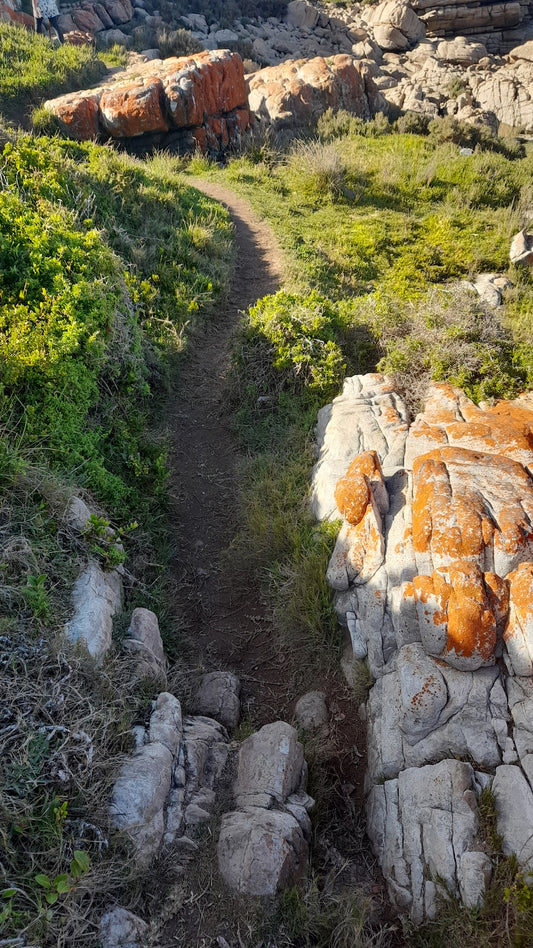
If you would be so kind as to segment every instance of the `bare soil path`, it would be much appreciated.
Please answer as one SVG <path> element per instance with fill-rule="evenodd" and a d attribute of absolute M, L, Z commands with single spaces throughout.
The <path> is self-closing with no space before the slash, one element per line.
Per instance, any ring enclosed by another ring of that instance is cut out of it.
<path fill-rule="evenodd" d="M 174 560 L 177 595 L 176 612 L 188 638 L 194 642 L 197 662 L 209 668 L 229 668 L 241 676 L 245 701 L 255 710 L 261 708 L 258 724 L 271 719 L 274 713 L 279 714 L 280 678 L 268 646 L 271 638 L 269 622 L 256 588 L 250 588 L 249 577 L 220 559 L 239 527 L 236 466 L 240 450 L 231 425 L 231 412 L 227 404 L 226 385 L 233 335 L 241 314 L 260 298 L 277 290 L 282 280 L 282 260 L 274 237 L 268 226 L 257 219 L 246 203 L 236 195 L 214 184 L 193 180 L 192 184 L 228 207 L 235 225 L 235 267 L 230 291 L 215 312 L 203 334 L 195 339 L 191 353 L 180 369 L 178 392 L 174 393 L 170 419 L 172 480 L 171 485 L 172 504 L 170 516 L 178 531 Z"/>
<path fill-rule="evenodd" d="M 230 669 L 239 675 L 242 687 L 241 702 L 256 727 L 280 718 L 290 721 L 296 698 L 294 668 L 307 666 L 305 654 L 280 655 L 268 608 L 262 598 L 253 571 L 226 554 L 239 527 L 239 445 L 232 426 L 232 410 L 227 401 L 227 379 L 234 335 L 241 313 L 260 298 L 279 289 L 283 273 L 282 258 L 270 228 L 258 220 L 244 200 L 217 185 L 193 179 L 192 184 L 227 206 L 235 224 L 235 269 L 230 290 L 201 335 L 195 335 L 188 358 L 182 363 L 167 422 L 171 439 L 171 507 L 168 515 L 176 535 L 173 559 L 176 628 L 183 630 L 196 671 Z M 323 741 L 314 748 L 315 772 L 320 774 L 318 786 L 311 786 L 321 812 L 313 848 L 313 869 L 323 875 L 333 873 L 341 885 L 363 886 L 365 893 L 381 894 L 365 841 L 362 814 L 365 731 L 341 672 L 327 675 L 312 684 L 328 693 L 331 726 Z M 210 893 L 207 905 L 204 897 L 182 904 L 165 930 L 169 943 L 198 948 L 212 945 L 215 931 L 223 931 L 227 938 L 239 928 L 226 890 L 219 892 L 211 856 L 205 890 Z"/>

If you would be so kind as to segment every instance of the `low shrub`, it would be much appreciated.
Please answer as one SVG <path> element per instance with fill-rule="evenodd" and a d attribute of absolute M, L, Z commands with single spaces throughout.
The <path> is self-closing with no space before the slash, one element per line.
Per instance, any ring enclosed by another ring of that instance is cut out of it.
<path fill-rule="evenodd" d="M 394 126 L 397 132 L 404 134 L 410 134 L 427 135 L 429 130 L 430 118 L 425 114 L 412 111 L 407 111 L 395 120 Z"/>
<path fill-rule="evenodd" d="M 462 122 L 451 116 L 446 116 L 431 121 L 428 126 L 428 133 L 440 144 L 450 142 L 462 147 L 477 148 L 482 151 L 493 151 L 503 155 L 510 160 L 524 157 L 525 153 L 524 145 L 513 139 L 505 139 L 497 136 L 484 124 L 474 124 Z"/>
<path fill-rule="evenodd" d="M 282 930 L 287 932 L 291 945 L 297 944 L 305 948 L 365 948 L 387 948 L 393 944 L 393 928 L 377 925 L 373 917 L 375 910 L 371 899 L 365 894 L 363 889 L 343 884 L 341 880 L 342 872 L 340 868 L 336 872 L 332 870 L 319 886 L 316 880 L 310 880 L 304 887 L 287 889 L 281 896 L 279 913 Z"/>
<path fill-rule="evenodd" d="M 289 171 L 299 178 L 299 186 L 306 199 L 321 202 L 338 198 L 346 192 L 346 171 L 344 163 L 337 147 L 333 142 L 312 141 L 299 143 L 289 156 Z"/>
<path fill-rule="evenodd" d="M 168 30 L 166 27 L 156 32 L 156 45 L 159 49 L 162 58 L 187 56 L 203 51 L 203 46 L 197 38 L 189 31 L 185 29 Z"/>
<path fill-rule="evenodd" d="M 338 138 L 350 137 L 359 135 L 370 138 L 378 138 L 384 135 L 389 135 L 394 129 L 385 113 L 378 112 L 373 119 L 365 120 L 344 110 L 333 111 L 330 107 L 319 118 L 317 124 L 317 132 L 321 140 L 328 141 Z"/>
<path fill-rule="evenodd" d="M 430 291 L 428 295 L 400 311 L 397 305 L 388 299 L 377 302 L 374 329 L 386 353 L 377 368 L 393 376 L 412 413 L 420 409 L 427 387 L 431 381 L 446 381 L 458 386 L 475 401 L 499 397 L 512 397 L 518 394 L 525 382 L 518 372 L 514 357 L 514 343 L 510 331 L 503 326 L 495 311 L 481 304 L 478 297 L 471 291 L 455 286 Z"/>
<path fill-rule="evenodd" d="M 274 295 L 265 297 L 250 309 L 248 326 L 245 336 L 245 343 L 254 353 L 249 365 L 255 360 L 254 373 L 248 373 L 248 379 L 253 377 L 259 394 L 267 395 L 284 390 L 300 391 L 307 389 L 315 392 L 326 399 L 337 390 L 343 377 L 345 366 L 340 348 L 335 341 L 335 331 L 339 321 L 337 312 L 330 301 L 314 292 L 305 297 L 301 297 L 281 291 Z M 257 346 L 265 355 L 257 360 Z M 264 368 L 261 375 L 259 367 L 262 360 Z"/>

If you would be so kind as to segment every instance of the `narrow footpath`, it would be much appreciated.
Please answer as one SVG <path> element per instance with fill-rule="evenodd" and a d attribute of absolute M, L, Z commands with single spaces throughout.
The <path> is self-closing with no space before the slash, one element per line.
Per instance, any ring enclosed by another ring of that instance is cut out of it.
<path fill-rule="evenodd" d="M 291 720 L 296 698 L 290 667 L 299 663 L 306 668 L 306 654 L 282 656 L 273 633 L 271 620 L 252 571 L 226 553 L 239 529 L 239 445 L 232 427 L 232 410 L 227 399 L 227 377 L 234 335 L 241 314 L 263 296 L 274 292 L 282 285 L 282 259 L 271 229 L 256 218 L 247 204 L 233 193 L 207 182 L 189 181 L 209 196 L 221 201 L 229 210 L 235 225 L 235 269 L 230 289 L 201 334 L 196 334 L 189 355 L 182 363 L 167 422 L 171 441 L 171 507 L 168 515 L 176 533 L 173 555 L 176 630 L 188 642 L 189 662 L 195 671 L 231 670 L 239 676 L 242 686 L 241 707 L 254 729 L 277 719 Z M 364 833 L 363 799 L 366 741 L 365 727 L 358 716 L 352 694 L 340 671 L 312 684 L 327 693 L 331 721 L 326 739 L 313 749 L 315 785 L 308 788 L 318 799 L 312 870 L 342 886 L 360 886 L 379 901 L 384 895 Z M 190 948 L 213 944 L 206 932 L 213 934 L 211 909 L 204 900 L 191 896 L 166 929 L 171 943 L 187 944 Z M 206 893 L 215 885 L 210 864 Z M 214 894 L 208 905 L 218 903 Z"/>
<path fill-rule="evenodd" d="M 282 282 L 282 259 L 270 228 L 255 217 L 246 202 L 231 192 L 211 183 L 195 180 L 190 182 L 209 196 L 222 202 L 229 210 L 235 226 L 235 267 L 229 293 L 217 308 L 203 333 L 196 337 L 191 352 L 180 368 L 178 391 L 174 393 L 169 425 L 171 438 L 171 519 L 178 529 L 174 558 L 178 621 L 195 648 L 195 660 L 209 669 L 231 669 L 241 677 L 245 711 L 248 707 L 259 725 L 280 714 L 281 695 L 278 662 L 272 653 L 270 627 L 256 587 L 250 587 L 249 577 L 221 555 L 226 551 L 239 526 L 236 467 L 239 451 L 227 399 L 227 374 L 230 362 L 233 335 L 242 313 L 263 296 L 276 292 Z"/>

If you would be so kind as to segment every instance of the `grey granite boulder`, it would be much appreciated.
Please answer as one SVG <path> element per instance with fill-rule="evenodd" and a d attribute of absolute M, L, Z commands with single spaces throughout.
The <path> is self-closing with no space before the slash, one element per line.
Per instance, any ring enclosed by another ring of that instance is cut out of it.
<path fill-rule="evenodd" d="M 210 819 L 215 800 L 217 786 L 228 756 L 228 737 L 221 724 L 206 717 L 182 717 L 180 702 L 172 695 L 163 691 L 153 703 L 148 726 L 136 728 L 137 750 L 124 761 L 113 789 L 110 807 L 111 822 L 114 827 L 127 833 L 133 842 L 138 863 L 146 867 L 163 846 L 175 845 L 179 862 L 186 863 L 197 847 L 193 839 L 198 825 Z"/>
<path fill-rule="evenodd" d="M 134 842 L 138 861 L 142 865 L 148 864 L 158 851 L 163 838 L 165 826 L 165 809 L 171 788 L 173 768 L 177 758 L 182 736 L 181 708 L 177 698 L 167 693 L 161 693 L 154 704 L 149 727 L 144 736 L 146 743 L 139 746 L 135 754 L 124 761 L 113 790 L 110 808 L 111 823 L 115 828 L 125 831 Z"/>
<path fill-rule="evenodd" d="M 318 459 L 313 471 L 311 485 L 311 509 L 317 520 L 342 518 L 335 500 L 335 488 L 340 478 L 344 476 L 355 457 L 364 451 L 373 450 L 377 452 L 384 474 L 388 475 L 403 464 L 404 449 L 407 432 L 407 411 L 404 403 L 394 390 L 392 383 L 382 375 L 374 374 L 345 379 L 342 393 L 330 404 L 321 409 L 318 414 L 317 431 Z"/>
<path fill-rule="evenodd" d="M 83 641 L 91 655 L 97 659 L 102 659 L 111 646 L 113 626 L 113 617 L 122 609 L 123 593 L 122 577 L 116 569 L 105 573 L 97 562 L 91 561 L 75 581 L 72 593 L 74 616 L 65 624 L 65 633 L 70 642 Z"/>
<path fill-rule="evenodd" d="M 273 895 L 282 888 L 294 884 L 304 876 L 307 864 L 308 846 L 299 823 L 291 813 L 249 806 L 245 812 L 233 811 L 223 816 L 218 846 L 218 862 L 220 871 L 227 885 L 249 895 Z"/>
<path fill-rule="evenodd" d="M 230 730 L 235 728 L 239 722 L 240 712 L 240 682 L 237 676 L 229 672 L 219 671 L 203 675 L 192 706 L 195 713 L 213 718 Z"/>
<path fill-rule="evenodd" d="M 160 634 L 157 616 L 150 610 L 143 608 L 136 608 L 133 612 L 126 638 L 123 644 L 125 650 L 135 659 L 136 672 L 139 677 L 152 677 L 158 680 L 164 680 L 166 676 L 166 663 L 162 639 Z"/>
<path fill-rule="evenodd" d="M 218 861 L 220 873 L 227 884 L 241 892 L 252 895 L 272 895 L 284 887 L 293 884 L 302 878 L 306 871 L 308 852 L 308 840 L 311 827 L 308 813 L 314 802 L 305 792 L 307 769 L 295 729 L 284 722 L 279 721 L 265 726 L 241 744 L 238 761 L 238 772 L 234 787 L 236 809 L 223 817 L 218 845 Z"/>
<path fill-rule="evenodd" d="M 287 723 L 280 721 L 267 725 L 243 742 L 239 751 L 238 772 L 234 791 L 236 804 L 240 808 L 255 806 L 268 807 L 276 803 L 281 804 L 292 793 L 300 788 L 303 782 L 302 776 L 305 771 L 303 749 L 297 738 L 297 731 Z"/>
<path fill-rule="evenodd" d="M 328 722 L 328 713 L 325 694 L 320 691 L 311 691 L 302 696 L 296 704 L 294 715 L 296 723 L 303 730 L 314 730 L 325 727 Z"/>
<path fill-rule="evenodd" d="M 148 943 L 148 925 L 136 915 L 120 906 L 116 906 L 103 915 L 100 922 L 100 933 L 102 948 L 144 948 Z"/>

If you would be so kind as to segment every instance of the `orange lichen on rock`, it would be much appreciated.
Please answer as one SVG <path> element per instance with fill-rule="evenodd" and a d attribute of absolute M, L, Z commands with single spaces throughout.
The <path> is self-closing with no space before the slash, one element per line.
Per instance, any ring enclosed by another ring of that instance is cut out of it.
<path fill-rule="evenodd" d="M 378 456 L 375 451 L 366 451 L 359 455 L 350 466 L 345 476 L 338 480 L 335 491 L 335 499 L 338 508 L 345 520 L 356 526 L 362 519 L 373 496 L 380 512 L 385 513 L 388 508 L 388 497 Z"/>
<path fill-rule="evenodd" d="M 306 60 L 293 60 L 263 69 L 251 75 L 248 80 L 250 106 L 252 111 L 271 122 L 276 127 L 282 127 L 285 123 L 291 126 L 308 126 L 328 108 L 338 109 L 343 108 L 363 118 L 370 118 L 368 92 L 372 84 L 372 79 L 366 67 L 345 53 L 326 58 L 318 57 Z"/>
<path fill-rule="evenodd" d="M 506 582 L 493 573 L 483 573 L 476 565 L 462 561 L 450 565 L 446 576 L 436 570 L 431 576 L 416 576 L 412 585 L 417 606 L 422 643 L 427 654 L 441 658 L 452 666 L 462 670 L 474 670 L 483 665 L 493 664 L 498 631 L 507 614 L 508 604 L 508 594 Z"/>
<path fill-rule="evenodd" d="M 340 591 L 348 589 L 351 584 L 360 585 L 366 583 L 383 563 L 385 548 L 381 516 L 375 504 L 371 498 L 360 521 L 355 525 L 346 522 L 340 532 L 328 567 L 327 578 L 332 588 Z"/>
<path fill-rule="evenodd" d="M 239 140 L 242 133 L 250 124 L 242 59 L 237 53 L 226 50 L 206 51 L 191 56 L 152 60 L 136 68 L 135 73 L 124 74 L 122 80 L 85 93 L 75 93 L 45 102 L 47 109 L 58 116 L 66 131 L 78 139 L 96 138 L 100 133 L 116 138 L 128 138 L 147 133 L 163 133 L 173 129 L 190 129 L 197 142 L 207 148 L 210 144 L 217 149 Z M 201 127 L 205 133 L 194 134 Z"/>
<path fill-rule="evenodd" d="M 100 132 L 99 121 L 99 105 L 101 89 L 81 92 L 68 93 L 53 100 L 53 109 L 50 102 L 45 102 L 45 108 L 56 116 L 64 130 L 79 140 L 88 140 L 95 139 Z"/>
<path fill-rule="evenodd" d="M 167 59 L 157 65 L 145 64 L 144 75 L 156 74 L 161 76 L 170 117 L 175 127 L 189 127 L 201 125 L 205 117 L 210 118 L 221 115 L 246 106 L 247 99 L 242 60 L 238 54 L 226 51 L 206 51 L 192 56 Z"/>
<path fill-rule="evenodd" d="M 522 563 L 508 578 L 510 590 L 509 603 L 509 618 L 504 634 L 504 640 L 506 644 L 509 657 L 515 674 L 521 676 L 533 676 L 533 562 Z"/>
<path fill-rule="evenodd" d="M 383 517 L 389 506 L 387 490 L 384 481 L 378 456 L 375 451 L 367 451 L 360 454 L 351 464 L 345 476 L 338 480 L 335 490 L 335 501 L 345 521 L 340 533 L 328 567 L 327 577 L 330 584 L 336 590 L 346 590 L 350 584 L 360 585 L 366 582 L 382 564 L 385 551 Z"/>
<path fill-rule="evenodd" d="M 144 133 L 167 131 L 169 126 L 164 112 L 162 83 L 159 79 L 147 77 L 143 79 L 126 80 L 103 92 L 100 99 L 100 108 L 101 122 L 105 130 L 114 138 L 133 137 Z"/>
<path fill-rule="evenodd" d="M 428 572 L 435 568 L 445 568 L 454 561 L 461 559 L 484 568 L 492 568 L 503 577 L 523 560 L 533 558 L 533 482 L 521 464 L 506 457 L 480 453 L 460 448 L 447 447 L 434 450 L 420 457 L 414 462 L 413 541 L 420 572 Z"/>
<path fill-rule="evenodd" d="M 521 398 L 511 401 L 502 400 L 491 406 L 477 406 L 460 390 L 442 382 L 432 386 L 423 414 L 419 415 L 410 430 L 409 437 L 411 441 L 410 455 L 415 451 L 420 454 L 420 444 L 425 452 L 444 444 L 485 453 L 506 456 L 527 466 L 533 463 L 533 407 L 528 400 Z"/>

